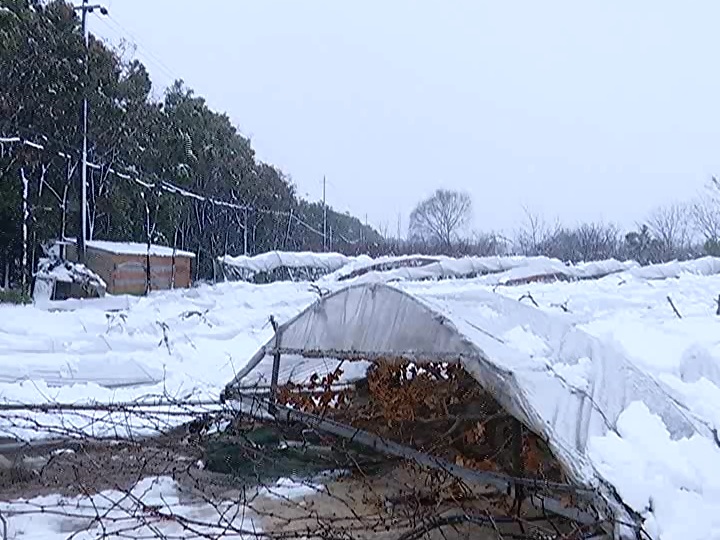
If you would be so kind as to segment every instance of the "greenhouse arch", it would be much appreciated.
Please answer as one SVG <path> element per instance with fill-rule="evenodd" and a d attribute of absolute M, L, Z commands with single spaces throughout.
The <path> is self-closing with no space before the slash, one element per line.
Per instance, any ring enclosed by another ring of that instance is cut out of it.
<path fill-rule="evenodd" d="M 674 437 L 690 436 L 698 430 L 655 382 L 634 367 L 621 353 L 569 324 L 562 323 L 540 311 L 488 291 L 466 290 L 452 285 L 396 286 L 373 283 L 349 286 L 320 298 L 297 316 L 276 328 L 275 336 L 258 351 L 225 389 L 224 397 L 231 400 L 260 387 L 275 390 L 277 386 L 311 373 L 330 373 L 342 362 L 361 361 L 359 370 L 348 369 L 343 382 L 349 384 L 364 378 L 368 364 L 381 359 L 412 362 L 419 365 L 435 362 L 458 363 L 513 417 L 545 442 L 570 482 L 596 491 L 608 512 L 626 522 L 637 521 L 637 516 L 617 495 L 611 481 L 604 477 L 588 453 L 588 442 L 591 437 L 602 437 L 614 431 L 617 418 L 632 400 L 642 400 L 652 412 L 660 416 Z M 585 375 L 584 385 L 576 385 L 561 376 L 563 366 L 583 367 Z"/>

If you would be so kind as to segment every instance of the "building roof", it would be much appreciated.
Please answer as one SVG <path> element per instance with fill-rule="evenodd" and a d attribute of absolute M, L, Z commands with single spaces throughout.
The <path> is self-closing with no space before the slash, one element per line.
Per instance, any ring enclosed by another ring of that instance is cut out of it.
<path fill-rule="evenodd" d="M 120 242 L 100 240 L 87 240 L 86 247 L 114 254 L 129 255 L 146 255 L 148 251 L 148 244 L 132 242 Z M 158 257 L 171 257 L 173 256 L 178 257 L 195 258 L 196 255 L 192 252 L 182 250 L 156 244 L 152 244 L 150 250 L 150 255 Z M 75 239 L 67 239 L 74 243 Z"/>

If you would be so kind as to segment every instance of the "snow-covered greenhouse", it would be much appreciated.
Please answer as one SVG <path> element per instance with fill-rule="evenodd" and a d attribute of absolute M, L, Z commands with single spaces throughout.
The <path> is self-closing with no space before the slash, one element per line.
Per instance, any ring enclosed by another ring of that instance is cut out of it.
<path fill-rule="evenodd" d="M 467 481 L 488 485 L 515 498 L 519 509 L 522 504 L 565 517 L 585 528 L 583 537 L 640 538 L 639 528 L 651 522 L 653 509 L 630 497 L 617 478 L 624 458 L 622 445 L 632 444 L 618 436 L 621 413 L 631 410 L 662 419 L 672 439 L 706 433 L 707 428 L 691 420 L 650 377 L 634 367 L 622 351 L 549 314 L 467 283 L 450 281 L 437 283 L 355 284 L 324 295 L 297 316 L 276 327 L 275 336 L 258 351 L 225 390 L 224 398 L 245 408 L 261 399 L 276 418 L 293 419 L 375 447 L 383 452 L 441 469 Z M 307 399 L 306 389 L 316 389 L 323 396 Z"/>

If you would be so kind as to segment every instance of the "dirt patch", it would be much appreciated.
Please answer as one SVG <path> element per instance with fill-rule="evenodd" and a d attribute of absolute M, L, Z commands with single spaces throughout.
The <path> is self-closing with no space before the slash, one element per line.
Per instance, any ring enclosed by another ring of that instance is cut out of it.
<path fill-rule="evenodd" d="M 0 467 L 0 499 L 9 500 L 55 494 L 68 496 L 91 495 L 107 490 L 129 491 L 142 479 L 165 475 L 175 480 L 181 502 L 186 504 L 235 505 L 265 532 L 279 537 L 383 539 L 414 538 L 471 538 L 526 537 L 538 530 L 549 539 L 579 529 L 568 520 L 543 516 L 523 499 L 524 490 L 502 492 L 484 485 L 469 485 L 439 470 L 424 469 L 407 461 L 374 453 L 368 446 L 312 429 L 304 422 L 267 426 L 239 416 L 219 434 L 207 436 L 207 430 L 178 429 L 166 435 L 138 442 L 124 442 L 56 447 L 52 452 L 32 450 L 13 456 L 14 466 Z M 538 482 L 563 479 L 560 469 L 548 450 L 516 420 L 505 413 L 497 402 L 463 371 L 452 366 L 429 366 L 412 371 L 411 366 L 390 363 L 378 365 L 356 389 L 340 394 L 328 391 L 312 402 L 292 388 L 285 388 L 280 400 L 320 413 L 465 468 L 523 476 Z M 267 489 L 279 478 L 309 475 L 332 467 L 355 471 L 341 478 L 305 481 L 313 490 Z M 330 379 L 317 381 L 320 388 L 333 384 Z M 217 472 L 197 466 L 202 461 Z M 560 502 L 574 508 L 572 498 Z"/>
<path fill-rule="evenodd" d="M 196 463 L 201 453 L 199 447 L 180 434 L 173 435 L 139 442 L 70 442 L 50 448 L 37 448 L 22 450 L 2 456 L 4 466 L 0 467 L 0 499 L 8 500 L 54 494 L 69 496 L 94 494 L 109 489 L 127 490 L 144 478 L 151 476 L 180 476 L 197 467 Z"/>
<path fill-rule="evenodd" d="M 554 538 L 556 525 L 551 525 L 530 508 L 523 508 L 524 522 L 505 522 L 504 514 L 508 514 L 505 497 L 487 486 L 474 486 L 472 493 L 460 491 L 452 481 L 441 482 L 430 473 L 408 465 L 400 465 L 385 470 L 382 474 L 366 477 L 355 475 L 330 481 L 308 494 L 296 497 L 271 496 L 263 495 L 248 502 L 254 521 L 266 532 L 285 537 L 299 537 L 314 539 L 333 537 L 366 540 L 396 540 L 403 534 L 428 529 L 427 534 L 421 534 L 416 538 L 433 539 L 494 539 L 533 532 L 550 534 Z M 447 521 L 445 526 L 434 528 L 439 522 Z M 465 522 L 465 515 L 471 518 Z"/>
<path fill-rule="evenodd" d="M 90 495 L 106 490 L 129 490 L 144 477 L 169 476 L 176 481 L 181 502 L 189 504 L 232 502 L 247 508 L 247 516 L 266 533 L 281 536 L 315 538 L 342 537 L 372 540 L 396 539 L 402 534 L 431 527 L 438 520 L 450 518 L 447 525 L 430 531 L 424 538 L 497 538 L 497 532 L 509 536 L 539 529 L 552 532 L 554 528 L 527 508 L 522 510 L 524 525 L 502 523 L 502 516 L 509 514 L 508 497 L 486 486 L 460 486 L 457 482 L 408 464 L 391 463 L 372 474 L 354 473 L 339 477 L 305 481 L 300 494 L 282 488 L 255 485 L 231 476 L 200 469 L 197 464 L 202 455 L 202 447 L 180 435 L 138 443 L 92 444 L 56 451 L 50 455 L 24 455 L 35 468 L 21 465 L 0 470 L 0 500 L 11 500 L 53 494 L 69 496 Z M 462 515 L 475 516 L 486 523 L 464 523 L 452 517 Z"/>

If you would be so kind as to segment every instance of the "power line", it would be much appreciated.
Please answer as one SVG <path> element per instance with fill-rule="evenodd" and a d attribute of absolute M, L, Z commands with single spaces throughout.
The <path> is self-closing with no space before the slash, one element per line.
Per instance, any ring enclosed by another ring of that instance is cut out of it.
<path fill-rule="evenodd" d="M 242 205 L 203 196 L 161 180 L 159 184 L 144 182 L 138 178 L 117 171 L 107 166 L 106 170 L 120 178 L 134 182 L 148 189 L 153 189 L 157 187 L 167 192 L 201 201 L 206 201 L 218 206 L 239 210 L 244 212 L 253 211 L 262 214 L 270 214 L 289 217 L 290 221 L 294 220 L 305 228 L 323 238 L 323 249 L 327 250 L 328 233 L 326 193 L 326 179 L 323 175 L 323 228 L 322 232 L 302 220 L 292 211 L 281 211 L 257 208 L 247 205 Z M 146 46 L 142 44 L 138 38 L 103 7 L 99 5 L 85 7 L 89 0 L 83 0 L 83 6 L 75 9 L 81 9 L 83 13 L 83 27 L 85 33 L 85 11 L 92 12 L 93 8 L 99 8 L 105 17 L 98 19 L 103 25 L 115 31 L 119 35 L 126 34 L 137 48 L 142 50 L 148 58 L 153 63 L 172 81 L 182 79 Z M 353 245 L 362 242 L 362 231 L 359 240 L 352 241 L 330 228 L 330 240 L 334 233 L 347 244 Z M 92 163 L 88 163 L 86 168 L 101 169 L 105 167 Z M 84 36 L 87 44 L 88 36 Z M 113 25 L 107 24 L 106 20 Z"/>
<path fill-rule="evenodd" d="M 147 62 L 152 64 L 159 69 L 171 85 L 175 81 L 183 78 L 179 76 L 174 71 L 147 47 L 145 46 L 113 16 L 109 15 L 106 20 L 100 19 L 102 24 L 116 34 L 123 40 L 127 39 L 126 41 L 130 42 L 135 47 L 136 51 L 140 51 Z"/>
<path fill-rule="evenodd" d="M 167 87 L 173 82 L 174 78 L 163 68 L 151 60 L 149 56 L 140 53 L 140 48 L 138 44 L 129 39 L 116 25 L 112 24 L 106 19 L 98 19 L 102 27 L 96 27 L 96 34 L 106 46 L 111 47 L 114 51 L 122 56 L 124 61 L 126 57 L 130 60 L 140 59 L 146 67 L 152 64 L 153 70 L 153 79 L 157 78 L 162 81 L 167 81 Z"/>
<path fill-rule="evenodd" d="M 261 213 L 280 215 L 288 216 L 290 212 L 285 211 L 257 208 L 249 205 L 239 204 L 197 194 L 184 188 L 181 188 L 167 181 L 151 182 L 142 181 L 139 177 L 124 173 L 112 167 L 107 167 L 101 164 L 87 161 L 87 168 L 95 170 L 104 170 L 113 175 L 121 179 L 133 182 L 147 189 L 154 189 L 158 188 L 164 191 L 185 197 L 205 202 L 209 202 L 214 205 L 239 210 L 250 210 Z M 42 151 L 47 150 L 45 146 L 25 138 L 18 136 L 12 137 L 0 137 L 0 144 L 22 144 L 31 148 Z M 65 159 L 70 159 L 71 155 L 64 152 L 57 152 L 57 155 Z"/>
<path fill-rule="evenodd" d="M 181 197 L 209 203 L 215 206 L 246 212 L 251 211 L 261 214 L 287 217 L 312 232 L 325 239 L 326 235 L 300 218 L 296 212 L 254 207 L 246 204 L 240 204 L 202 195 L 163 180 L 155 182 L 148 182 L 143 180 L 137 175 L 132 175 L 119 171 L 115 168 L 92 162 L 87 162 L 88 169 L 104 171 L 126 181 L 134 183 L 143 188 L 151 190 L 156 189 Z M 0 144 L 20 144 L 41 151 L 47 150 L 45 145 L 37 143 L 29 139 L 19 136 L 0 137 Z M 340 234 L 336 233 L 344 242 L 350 245 L 359 244 L 359 240 L 349 240 Z M 64 159 L 71 159 L 72 156 L 68 153 L 58 151 L 57 155 Z"/>

